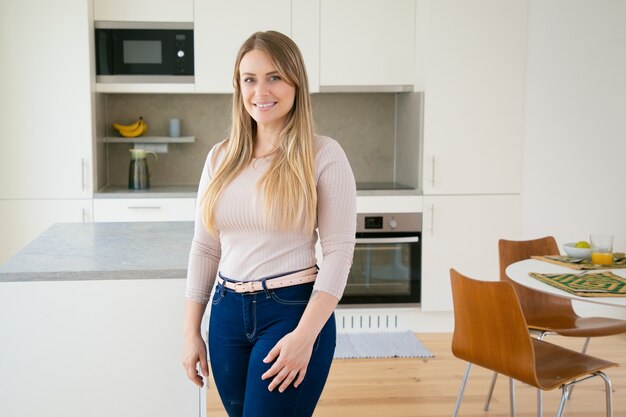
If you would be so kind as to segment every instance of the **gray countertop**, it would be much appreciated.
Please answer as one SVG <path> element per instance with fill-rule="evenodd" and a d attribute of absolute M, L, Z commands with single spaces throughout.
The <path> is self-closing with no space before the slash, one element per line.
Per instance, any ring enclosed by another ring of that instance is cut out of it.
<path fill-rule="evenodd" d="M 156 279 L 185 278 L 186 274 L 189 251 L 193 234 L 193 222 L 127 222 L 123 223 L 64 223 L 54 224 L 5 263 L 0 266 L 0 282 L 37 281 L 99 280 L 134 279 Z"/>
<path fill-rule="evenodd" d="M 156 185 L 147 190 L 130 190 L 126 187 L 122 186 L 108 186 L 94 193 L 94 199 L 100 199 L 131 198 L 197 198 L 198 185 L 171 185 L 167 186 L 161 185 Z M 357 189 L 357 196 L 383 196 L 422 195 L 421 189 Z"/>

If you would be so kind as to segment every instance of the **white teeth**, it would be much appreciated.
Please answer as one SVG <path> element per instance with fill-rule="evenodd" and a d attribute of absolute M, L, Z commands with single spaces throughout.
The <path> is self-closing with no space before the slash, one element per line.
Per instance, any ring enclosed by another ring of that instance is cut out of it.
<path fill-rule="evenodd" d="M 262 104 L 258 103 L 256 104 L 255 105 L 260 108 L 265 108 L 273 106 L 275 103 Z"/>

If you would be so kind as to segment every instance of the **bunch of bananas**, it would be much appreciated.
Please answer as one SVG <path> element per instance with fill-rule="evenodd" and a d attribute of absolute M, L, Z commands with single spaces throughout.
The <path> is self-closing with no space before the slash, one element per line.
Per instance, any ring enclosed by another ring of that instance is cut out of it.
<path fill-rule="evenodd" d="M 147 132 L 148 126 L 141 116 L 137 121 L 133 123 L 128 125 L 124 125 L 116 123 L 112 124 L 113 128 L 119 132 L 121 136 L 129 138 L 138 137 L 142 135 Z"/>

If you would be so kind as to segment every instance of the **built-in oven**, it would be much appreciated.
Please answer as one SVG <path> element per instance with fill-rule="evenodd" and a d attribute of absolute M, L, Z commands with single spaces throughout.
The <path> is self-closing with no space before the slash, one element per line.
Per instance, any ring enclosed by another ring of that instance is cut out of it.
<path fill-rule="evenodd" d="M 356 242 L 352 267 L 350 271 L 347 284 L 341 304 L 400 304 L 419 303 L 421 291 L 421 241 L 422 219 L 421 213 L 387 213 L 383 214 L 357 214 Z"/>

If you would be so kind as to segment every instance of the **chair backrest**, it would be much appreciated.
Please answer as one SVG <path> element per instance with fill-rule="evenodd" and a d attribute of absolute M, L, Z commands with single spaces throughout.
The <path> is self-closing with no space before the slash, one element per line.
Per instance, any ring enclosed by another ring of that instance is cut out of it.
<path fill-rule="evenodd" d="M 533 256 L 556 255 L 560 254 L 558 246 L 554 237 L 550 236 L 530 240 L 515 241 L 502 239 L 498 241 L 499 252 L 500 280 L 512 283 L 527 320 L 538 313 L 543 316 L 558 315 L 575 315 L 570 300 L 565 298 L 553 296 L 524 287 L 512 281 L 506 274 L 506 268 L 513 263 L 523 260 L 529 259 Z"/>
<path fill-rule="evenodd" d="M 454 331 L 452 341 L 452 352 L 456 357 L 538 387 L 535 364 L 535 355 L 522 311 L 512 285 L 508 282 L 496 281 L 478 281 L 465 276 L 451 268 L 450 272 L 454 311 Z"/>

